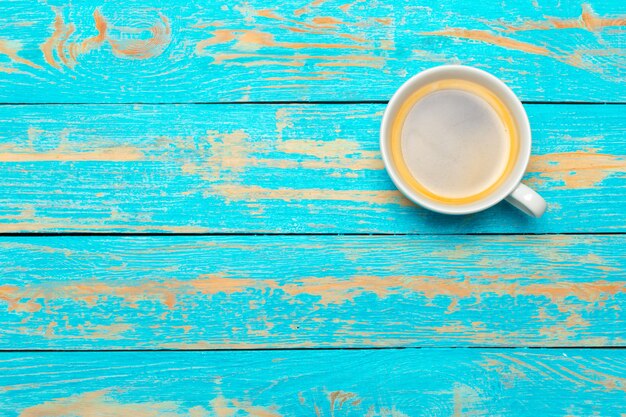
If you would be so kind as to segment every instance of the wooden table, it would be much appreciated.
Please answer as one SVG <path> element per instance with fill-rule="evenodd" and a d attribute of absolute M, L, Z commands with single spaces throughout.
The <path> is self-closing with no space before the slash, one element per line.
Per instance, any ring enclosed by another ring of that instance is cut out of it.
<path fill-rule="evenodd" d="M 626 1 L 594 0 L 592 5 L 563 0 L 485 1 L 326 0 L 302 1 L 122 1 L 30 2 L 18 0 L 0 2 L 0 389 L 0 415 L 29 417 L 322 416 L 625 416 L 626 407 L 626 301 Z M 387 99 L 404 80 L 423 69 L 444 63 L 461 63 L 485 69 L 506 81 L 524 101 L 534 133 L 533 155 L 526 178 L 550 203 L 545 217 L 533 220 L 504 203 L 477 215 L 457 217 L 438 215 L 413 206 L 397 192 L 385 173 L 378 148 L 378 128 Z"/>

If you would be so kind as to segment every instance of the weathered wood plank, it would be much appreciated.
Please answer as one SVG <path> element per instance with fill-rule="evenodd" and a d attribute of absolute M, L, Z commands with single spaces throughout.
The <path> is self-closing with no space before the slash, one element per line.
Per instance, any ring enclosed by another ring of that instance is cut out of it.
<path fill-rule="evenodd" d="M 239 416 L 271 417 L 292 416 L 384 416 L 391 417 L 424 416 L 432 417 L 445 416 L 622 416 L 626 409 L 626 350 L 537 350 L 409 349 L 403 350 L 352 351 L 173 352 L 0 353 L 0 412 L 7 417 L 164 416 L 172 417 Z"/>
<path fill-rule="evenodd" d="M 559 101 L 626 101 L 624 46 L 626 3 L 620 0 L 565 1 L 485 2 L 477 4 L 461 0 L 419 3 L 393 0 L 276 1 L 269 3 L 261 0 L 160 2 L 154 0 L 105 2 L 90 0 L 68 4 L 22 1 L 2 1 L 0 9 L 0 102 L 146 102 L 318 100 L 386 100 L 406 78 L 425 68 L 442 63 L 462 63 L 484 68 L 505 79 L 524 100 Z"/>
<path fill-rule="evenodd" d="M 0 349 L 258 348 L 291 347 L 451 346 L 617 346 L 626 344 L 626 323 L 623 312 L 626 301 L 626 235 L 605 236 L 471 236 L 439 237 L 413 236 L 367 236 L 121 237 L 7 237 L 0 239 L 1 284 L 0 289 Z"/>
<path fill-rule="evenodd" d="M 378 148 L 378 131 L 383 105 L 235 105 L 127 106 L 123 105 L 39 106 L 0 106 L 0 232 L 9 232 L 261 232 L 385 232 L 402 233 L 535 232 L 613 232 L 626 230 L 626 127 L 623 122 L 626 105 L 527 105 L 534 132 L 533 156 L 526 179 L 547 199 L 550 208 L 542 219 L 530 219 L 505 203 L 477 215 L 459 217 L 441 216 L 414 206 L 399 194 L 384 171 Z"/>

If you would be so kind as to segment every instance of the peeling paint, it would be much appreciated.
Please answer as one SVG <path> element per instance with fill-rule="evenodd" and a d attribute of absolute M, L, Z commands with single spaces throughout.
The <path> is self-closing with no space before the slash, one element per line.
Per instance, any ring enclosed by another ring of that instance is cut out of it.
<path fill-rule="evenodd" d="M 370 66 L 376 68 L 383 68 L 386 58 L 372 55 L 357 55 L 353 54 L 345 55 L 321 55 L 299 54 L 271 54 L 249 53 L 216 53 L 211 55 L 214 59 L 213 64 L 218 65 L 223 64 L 249 66 L 251 62 L 256 64 L 260 61 L 240 61 L 241 59 L 252 58 L 258 58 L 263 61 L 270 59 L 274 59 L 285 60 L 293 64 L 297 62 L 310 61 L 316 66 Z"/>
<path fill-rule="evenodd" d="M 253 155 L 255 151 L 253 144 L 249 140 L 249 136 L 242 130 L 238 130 L 230 133 L 222 133 L 215 131 L 207 131 L 206 141 L 209 146 L 208 149 L 201 148 L 201 158 L 202 162 L 199 163 L 190 161 L 183 164 L 181 168 L 185 174 L 200 174 L 205 180 L 212 181 L 237 181 L 240 174 L 247 168 L 253 165 L 255 161 Z"/>
<path fill-rule="evenodd" d="M 313 0 L 311 3 L 304 6 L 300 8 L 295 10 L 294 13 L 295 16 L 300 16 L 311 12 L 311 9 L 318 7 L 327 1 L 328 0 Z"/>
<path fill-rule="evenodd" d="M 350 3 L 346 3 L 338 7 L 345 13 L 349 13 L 350 9 L 356 5 L 360 3 L 362 3 L 366 0 L 356 0 Z"/>
<path fill-rule="evenodd" d="M 384 167 L 379 151 L 368 151 L 360 149 L 359 143 L 353 140 L 337 139 L 330 141 L 299 139 L 292 140 L 282 140 L 277 143 L 277 150 L 284 153 L 311 156 L 317 159 L 315 160 L 301 161 L 299 165 L 305 168 L 319 169 L 338 168 L 356 170 L 368 169 L 375 170 L 382 170 Z"/>
<path fill-rule="evenodd" d="M 285 26 L 284 29 L 290 32 L 297 33 L 303 33 L 316 34 L 323 35 L 328 33 L 329 29 L 325 29 L 323 28 L 317 29 L 301 27 L 295 27 Z M 333 36 L 342 39 L 348 39 L 355 42 L 366 44 L 371 44 L 372 42 L 368 40 L 368 39 L 361 35 L 357 35 L 350 33 L 346 33 L 332 32 Z"/>
<path fill-rule="evenodd" d="M 302 139 L 283 139 L 282 130 L 288 126 L 281 120 L 282 114 L 279 108 L 276 118 L 278 141 L 254 141 L 242 130 L 225 133 L 214 131 L 207 131 L 206 142 L 198 143 L 195 151 L 198 157 L 190 158 L 183 158 L 181 169 L 184 174 L 198 175 L 210 184 L 210 190 L 215 193 L 231 200 L 240 199 L 279 199 L 290 198 L 284 193 L 297 192 L 302 190 L 264 190 L 259 187 L 244 185 L 245 173 L 254 167 L 275 168 L 292 170 L 298 168 L 322 170 L 382 170 L 384 167 L 378 150 L 372 151 L 361 149 L 359 144 L 354 140 L 338 139 L 325 141 Z M 370 192 L 366 191 L 353 191 L 353 197 L 359 201 L 365 198 L 370 198 L 374 201 L 395 201 L 404 202 L 395 191 Z M 345 201 L 349 191 L 322 190 L 331 199 Z M 289 154 L 295 156 L 287 158 L 282 154 Z M 317 193 L 314 189 L 305 194 Z"/>
<path fill-rule="evenodd" d="M 5 39 L 0 39 L 0 55 L 5 55 L 12 61 L 16 63 L 25 65 L 32 68 L 38 69 L 42 69 L 41 66 L 29 60 L 19 56 L 19 53 L 22 48 L 21 42 L 17 41 L 12 41 Z M 17 71 L 16 69 L 10 68 L 6 68 L 4 72 Z"/>
<path fill-rule="evenodd" d="M 335 415 L 335 409 L 340 410 L 346 402 L 351 400 L 354 401 L 358 398 L 356 393 L 351 392 L 347 392 L 339 390 L 340 391 L 334 391 L 329 393 L 328 396 L 330 404 L 330 415 L 333 416 Z"/>
<path fill-rule="evenodd" d="M 274 39 L 274 35 L 270 33 L 257 30 L 233 30 L 219 29 L 212 32 L 212 37 L 198 42 L 196 46 L 196 54 L 200 56 L 207 54 L 205 47 L 235 41 L 233 49 L 241 51 L 256 51 L 262 48 L 282 48 L 298 50 L 308 48 L 331 49 L 352 49 L 361 50 L 374 48 L 364 45 L 332 43 L 317 43 L 295 42 L 279 42 Z"/>
<path fill-rule="evenodd" d="M 580 17 L 573 19 L 548 18 L 541 21 L 527 21 L 520 25 L 503 25 L 510 32 L 536 30 L 565 29 L 584 29 L 592 32 L 596 32 L 609 27 L 619 27 L 626 26 L 626 16 L 621 16 L 609 18 L 602 18 L 597 15 L 589 4 L 583 4 Z"/>
<path fill-rule="evenodd" d="M 117 27 L 109 25 L 99 9 L 95 8 L 93 15 L 97 35 L 87 38 L 82 41 L 69 41 L 76 30 L 74 23 L 66 24 L 63 16 L 62 9 L 54 8 L 55 17 L 52 26 L 53 32 L 40 46 L 45 62 L 53 68 L 60 69 L 65 66 L 73 69 L 77 64 L 80 56 L 101 48 L 105 42 L 109 44 L 114 55 L 121 58 L 146 59 L 158 56 L 167 48 L 171 41 L 171 27 L 167 17 L 159 13 L 160 21 L 147 29 Z M 147 39 L 140 38 L 143 32 L 148 32 L 152 35 Z"/>
<path fill-rule="evenodd" d="M 360 190 L 312 189 L 282 188 L 273 189 L 257 186 L 251 186 L 235 184 L 214 184 L 211 189 L 217 194 L 230 201 L 240 201 L 279 200 L 288 202 L 295 201 L 311 200 L 316 201 L 341 201 L 385 205 L 390 204 L 404 206 L 412 206 L 413 204 L 397 190 Z"/>
<path fill-rule="evenodd" d="M 207 233 L 210 229 L 202 226 L 186 225 L 177 226 L 161 225 L 135 224 L 131 226 L 127 223 L 112 223 L 104 224 L 101 219 L 81 219 L 78 223 L 75 218 L 67 217 L 50 217 L 36 213 L 37 214 L 22 221 L 0 224 L 0 231 L 4 233 L 21 232 L 32 232 L 56 230 L 57 231 L 62 230 L 109 231 L 130 230 L 134 231 L 151 232 L 186 233 Z M 261 229 L 254 232 L 265 232 Z"/>
<path fill-rule="evenodd" d="M 45 335 L 46 339 L 99 340 L 121 340 L 130 336 L 126 333 L 133 330 L 132 324 L 118 322 L 111 324 L 105 324 L 95 325 L 89 322 L 72 326 L 66 323 L 59 333 L 53 329 L 58 327 L 58 323 L 52 321 L 49 325 Z M 49 326 L 54 323 L 54 326 Z"/>
<path fill-rule="evenodd" d="M 118 27 L 112 27 L 110 31 L 118 31 L 120 34 L 119 38 L 115 38 L 111 35 L 106 36 L 114 54 L 119 57 L 138 59 L 149 59 L 161 55 L 169 45 L 171 41 L 171 26 L 168 18 L 159 12 L 160 21 L 146 29 L 138 29 L 134 28 L 130 29 Z M 147 39 L 135 38 L 129 37 L 132 35 L 138 35 L 143 32 L 149 32 L 152 36 Z"/>
<path fill-rule="evenodd" d="M 19 148 L 15 148 L 8 152 L 4 152 L 0 151 L 0 162 L 33 162 L 56 161 L 62 162 L 73 161 L 92 161 L 115 162 L 122 162 L 137 161 L 145 159 L 142 151 L 136 147 L 126 145 L 107 147 L 94 150 L 81 150 L 73 149 L 66 145 L 61 145 L 54 150 L 37 152 L 31 149 Z"/>
<path fill-rule="evenodd" d="M 471 415 L 488 415 L 488 410 L 485 410 L 482 405 L 483 403 L 480 392 L 471 386 L 460 382 L 456 382 L 453 387 L 453 397 L 452 401 L 453 411 L 452 417 L 461 417 Z"/>
<path fill-rule="evenodd" d="M 144 281 L 136 284 L 114 284 L 96 281 L 83 281 L 72 283 L 58 283 L 54 285 L 31 285 L 25 288 L 8 285 L 0 286 L 0 299 L 8 304 L 8 310 L 18 312 L 38 312 L 42 307 L 42 303 L 57 299 L 70 299 L 93 308 L 101 298 L 120 298 L 132 307 L 141 302 L 158 302 L 170 309 L 176 308 L 178 297 L 201 293 L 207 296 L 241 294 L 256 291 L 271 293 L 282 292 L 288 302 L 295 302 L 298 297 L 314 297 L 319 305 L 340 305 L 366 295 L 372 295 L 382 299 L 395 295 L 414 293 L 432 301 L 437 297 L 444 297 L 451 301 L 458 299 L 477 299 L 489 295 L 501 297 L 527 297 L 546 300 L 557 307 L 573 314 L 577 311 L 600 308 L 603 301 L 618 294 L 626 294 L 626 282 L 595 281 L 578 283 L 566 281 L 522 284 L 514 280 L 487 277 L 461 280 L 452 278 L 421 276 L 354 276 L 344 279 L 333 277 L 304 277 L 282 284 L 275 280 L 243 278 L 234 278 L 214 274 L 200 276 L 191 280 Z M 582 321 L 573 317 L 570 324 L 574 326 L 585 325 Z"/>
<path fill-rule="evenodd" d="M 509 378 L 517 379 L 526 377 L 524 373 L 519 371 L 512 372 L 513 368 L 517 366 L 531 371 L 532 373 L 541 375 L 543 378 L 550 379 L 556 383 L 569 383 L 574 384 L 577 388 L 588 386 L 595 388 L 600 388 L 608 392 L 615 391 L 619 391 L 626 392 L 626 378 L 594 370 L 574 359 L 570 359 L 562 363 L 559 362 L 555 365 L 547 363 L 543 360 L 543 355 L 521 353 L 515 354 L 507 354 L 494 353 L 487 355 L 499 358 L 498 360 L 487 360 L 481 364 L 486 370 L 496 370 L 501 376 L 505 375 Z"/>
<path fill-rule="evenodd" d="M 108 390 L 99 390 L 64 398 L 60 398 L 27 408 L 20 412 L 19 417 L 67 417 L 71 416 L 82 417 L 102 416 L 106 415 L 111 416 L 120 416 L 131 415 L 135 417 L 174 417 L 179 416 L 179 409 L 176 403 L 172 402 L 148 403 L 122 403 L 110 397 Z"/>
<path fill-rule="evenodd" d="M 61 38 L 70 29 L 64 25 L 63 18 L 59 9 L 55 8 L 54 7 L 55 17 L 52 27 L 54 32 L 39 46 L 43 54 L 45 62 L 52 67 L 59 69 L 61 68 L 60 64 L 56 61 L 53 54 Z"/>
<path fill-rule="evenodd" d="M 559 47 L 549 47 L 549 43 L 539 45 L 515 39 L 509 36 L 512 33 L 531 30 L 583 29 L 595 32 L 607 27 L 621 27 L 626 26 L 626 17 L 606 18 L 601 18 L 594 14 L 590 6 L 585 4 L 580 19 L 563 19 L 549 18 L 545 21 L 533 22 L 527 22 L 521 25 L 510 25 L 500 22 L 486 22 L 493 30 L 486 30 L 459 28 L 447 28 L 443 30 L 420 32 L 425 36 L 438 36 L 472 40 L 505 48 L 541 56 L 546 56 L 572 66 L 598 73 L 610 80 L 620 81 L 619 76 L 615 77 L 612 73 L 605 72 L 604 67 L 623 67 L 622 62 L 617 62 L 620 52 L 607 54 L 611 57 L 615 58 L 615 62 L 610 60 L 601 64 L 589 58 L 598 54 L 604 54 L 606 48 L 598 48 L 599 52 L 595 53 L 593 49 L 585 48 L 566 51 Z"/>
<path fill-rule="evenodd" d="M 202 417 L 207 416 L 228 417 L 242 411 L 251 417 L 281 417 L 274 406 L 268 407 L 257 406 L 248 401 L 241 401 L 234 399 L 229 399 L 219 396 L 210 401 L 206 407 L 199 405 L 187 408 L 174 401 L 152 402 L 122 402 L 114 398 L 111 390 L 98 390 L 52 400 L 25 409 L 20 412 L 19 417 L 84 417 L 107 416 L 158 417 Z"/>
<path fill-rule="evenodd" d="M 96 29 L 98 34 L 92 37 L 86 39 L 79 43 L 74 43 L 69 46 L 69 54 L 73 62 L 75 63 L 79 55 L 87 54 L 93 50 L 97 49 L 106 41 L 108 25 L 99 8 L 95 8 L 93 15 Z"/>
<path fill-rule="evenodd" d="M 69 299 L 83 303 L 89 307 L 94 307 L 100 299 L 113 297 L 120 298 L 135 308 L 140 301 L 156 301 L 171 309 L 175 307 L 177 296 L 182 295 L 199 293 L 207 295 L 242 293 L 256 289 L 278 287 L 274 281 L 258 281 L 250 279 L 243 279 L 230 278 L 217 275 L 201 275 L 197 279 L 186 281 L 170 280 L 166 282 L 157 282 L 151 281 L 135 284 L 117 285 L 96 281 L 83 281 L 74 283 L 40 287 L 30 286 L 24 290 L 12 285 L 6 285 L 0 286 L 0 299 L 8 304 L 8 310 L 18 312 L 35 312 L 41 310 L 43 302 L 55 299 Z"/>
<path fill-rule="evenodd" d="M 543 155 L 531 155 L 528 171 L 538 175 L 529 182 L 541 184 L 547 181 L 562 183 L 551 185 L 552 189 L 579 189 L 596 187 L 611 176 L 626 178 L 626 158 L 619 155 L 601 154 L 592 148 L 591 150 L 562 153 L 555 153 Z"/>
<path fill-rule="evenodd" d="M 503 47 L 528 53 L 547 56 L 551 54 L 547 48 L 520 41 L 507 37 L 501 35 L 497 35 L 485 30 L 451 28 L 443 30 L 428 32 L 422 32 L 419 34 L 426 36 L 435 36 L 452 37 L 456 38 L 474 40 Z"/>

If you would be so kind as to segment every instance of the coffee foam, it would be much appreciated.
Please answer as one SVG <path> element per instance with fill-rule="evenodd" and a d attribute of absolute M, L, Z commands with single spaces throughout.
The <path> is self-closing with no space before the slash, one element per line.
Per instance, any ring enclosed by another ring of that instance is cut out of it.
<path fill-rule="evenodd" d="M 402 105 L 392 126 L 392 156 L 401 177 L 416 191 L 433 200 L 453 204 L 461 204 L 476 201 L 492 192 L 501 183 L 511 170 L 517 154 L 517 132 L 510 113 L 498 98 L 485 87 L 463 80 L 445 80 L 429 84 L 412 94 Z"/>

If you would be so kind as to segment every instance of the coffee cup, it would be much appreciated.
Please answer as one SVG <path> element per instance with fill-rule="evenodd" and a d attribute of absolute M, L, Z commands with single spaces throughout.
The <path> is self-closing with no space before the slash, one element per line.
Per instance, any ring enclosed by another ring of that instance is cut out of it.
<path fill-rule="evenodd" d="M 531 131 L 527 115 L 521 102 L 509 87 L 493 75 L 473 67 L 454 65 L 445 65 L 423 71 L 406 81 L 394 94 L 385 109 L 380 130 L 380 148 L 387 172 L 398 189 L 408 198 L 422 207 L 441 213 L 458 215 L 479 212 L 505 200 L 528 215 L 539 217 L 546 211 L 546 202 L 539 194 L 521 182 L 527 167 L 531 150 Z"/>

